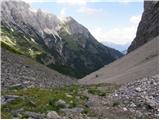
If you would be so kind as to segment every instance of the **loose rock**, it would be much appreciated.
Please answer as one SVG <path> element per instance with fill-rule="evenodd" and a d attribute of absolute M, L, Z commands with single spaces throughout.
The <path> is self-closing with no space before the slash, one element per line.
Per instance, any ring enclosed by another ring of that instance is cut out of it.
<path fill-rule="evenodd" d="M 60 117 L 56 111 L 49 111 L 47 114 L 47 118 L 50 119 L 59 119 Z"/>

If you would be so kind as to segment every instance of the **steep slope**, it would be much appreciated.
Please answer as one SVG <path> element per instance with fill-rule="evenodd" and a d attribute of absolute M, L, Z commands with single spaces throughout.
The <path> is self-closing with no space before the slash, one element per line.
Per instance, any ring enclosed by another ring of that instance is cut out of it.
<path fill-rule="evenodd" d="M 43 65 L 36 62 L 29 58 L 22 55 L 18 55 L 14 53 L 9 52 L 9 51 L 2 48 L 1 55 L 2 56 L 1 59 L 1 86 L 2 90 L 7 89 L 5 88 L 20 87 L 25 88 L 34 87 L 47 88 L 60 87 L 65 85 L 69 85 L 71 84 L 76 83 L 76 80 L 72 78 L 61 74 L 56 71 L 50 69 Z"/>
<path fill-rule="evenodd" d="M 92 84 L 105 83 L 109 83 L 124 84 L 131 81 L 148 76 L 150 76 L 158 73 L 158 66 L 159 62 L 158 58 L 159 50 L 159 46 L 158 37 L 155 38 L 144 45 L 142 47 L 138 48 L 129 54 L 118 60 L 106 66 L 95 72 L 94 72 L 87 76 L 79 80 L 79 83 L 84 84 Z"/>
<path fill-rule="evenodd" d="M 136 36 L 132 43 L 128 49 L 128 53 L 141 46 L 147 42 L 151 40 L 155 37 L 159 35 L 159 1 L 144 1 L 144 10 L 141 21 L 139 24 L 137 31 Z"/>
<path fill-rule="evenodd" d="M 90 33 L 87 29 L 71 17 L 67 17 L 59 19 L 59 18 L 52 14 L 45 12 L 40 9 L 36 11 L 32 9 L 29 5 L 24 2 L 18 1 L 2 1 L 1 6 L 2 6 L 1 13 L 2 17 L 1 21 L 2 27 L 2 31 L 8 32 L 7 34 L 14 33 L 14 39 L 17 35 L 21 35 L 23 40 L 17 39 L 19 40 L 7 39 L 5 41 L 5 46 L 7 42 L 7 46 L 18 49 L 22 53 L 33 58 L 49 67 L 54 69 L 62 73 L 76 77 L 82 77 L 98 69 L 106 64 L 108 64 L 122 56 L 120 52 L 114 49 L 105 46 L 98 42 Z M 6 34 L 3 34 L 5 39 Z M 11 43 L 15 43 L 16 40 L 16 44 L 9 44 Z M 4 45 L 4 39 L 2 39 L 3 43 Z M 25 43 L 25 48 L 24 46 Z"/>

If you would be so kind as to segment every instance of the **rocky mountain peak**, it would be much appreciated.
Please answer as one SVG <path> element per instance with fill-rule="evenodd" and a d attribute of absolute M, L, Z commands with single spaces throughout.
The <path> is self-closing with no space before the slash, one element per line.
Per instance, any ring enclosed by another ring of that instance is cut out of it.
<path fill-rule="evenodd" d="M 142 17 L 137 30 L 136 36 L 132 43 L 129 47 L 128 49 L 128 53 L 132 51 L 141 46 L 147 42 L 151 40 L 155 37 L 159 35 L 159 1 L 144 1 L 144 11 L 142 15 Z"/>
<path fill-rule="evenodd" d="M 69 34 L 83 34 L 87 37 L 89 32 L 87 28 L 86 28 L 82 25 L 78 23 L 75 19 L 70 16 L 65 17 L 60 18 L 61 20 L 61 21 L 67 30 Z"/>

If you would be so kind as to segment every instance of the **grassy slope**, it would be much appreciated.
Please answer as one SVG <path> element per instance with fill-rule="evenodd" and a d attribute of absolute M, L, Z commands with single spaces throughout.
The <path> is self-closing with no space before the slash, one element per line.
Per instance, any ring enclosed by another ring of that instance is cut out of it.
<path fill-rule="evenodd" d="M 44 53 L 45 53 L 39 45 L 35 42 L 30 39 L 32 38 L 28 38 L 21 33 L 18 33 L 12 30 L 10 30 L 2 26 L 1 29 L 1 36 L 0 43 L 1 41 L 1 46 L 6 49 L 17 54 L 22 54 L 28 56 L 32 58 L 35 58 L 40 55 Z"/>

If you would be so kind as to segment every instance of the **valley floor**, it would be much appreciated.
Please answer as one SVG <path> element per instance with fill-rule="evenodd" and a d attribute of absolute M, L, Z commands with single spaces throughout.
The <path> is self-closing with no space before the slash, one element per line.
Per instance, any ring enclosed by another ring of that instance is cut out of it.
<path fill-rule="evenodd" d="M 110 84 L 88 85 L 89 86 L 81 85 L 73 85 L 60 88 L 51 89 L 43 88 L 22 88 L 19 86 L 10 87 L 10 88 L 2 91 L 1 101 L 2 103 L 2 118 L 61 118 L 114 118 L 158 118 L 158 108 L 159 102 L 158 95 L 159 97 L 158 89 L 159 83 L 158 74 L 151 77 L 146 77 L 127 84 L 122 86 L 114 84 Z"/>

